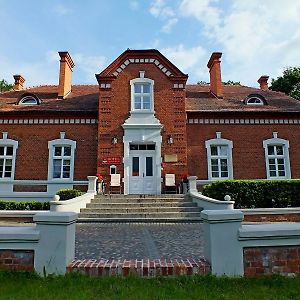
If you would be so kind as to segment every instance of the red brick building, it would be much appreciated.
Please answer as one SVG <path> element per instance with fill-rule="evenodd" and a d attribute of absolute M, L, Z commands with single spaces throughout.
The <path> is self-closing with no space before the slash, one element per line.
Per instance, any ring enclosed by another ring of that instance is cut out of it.
<path fill-rule="evenodd" d="M 260 89 L 237 85 L 223 85 L 221 79 L 221 53 L 213 53 L 207 65 L 210 73 L 210 85 L 186 85 L 188 77 L 157 50 L 127 50 L 97 76 L 98 85 L 72 85 L 71 81 L 74 64 L 68 52 L 60 52 L 59 86 L 45 85 L 24 89 L 24 77 L 16 74 L 14 91 L 0 93 L 0 195 L 9 195 L 32 189 L 38 192 L 54 193 L 60 186 L 68 187 L 84 184 L 87 176 L 99 173 L 108 181 L 111 173 L 121 174 L 124 184 L 124 194 L 159 194 L 162 190 L 161 178 L 166 174 L 175 174 L 178 182 L 188 174 L 195 175 L 204 182 L 219 179 L 277 179 L 300 178 L 300 102 L 284 94 L 268 90 L 267 77 L 263 76 L 259 79 Z"/>

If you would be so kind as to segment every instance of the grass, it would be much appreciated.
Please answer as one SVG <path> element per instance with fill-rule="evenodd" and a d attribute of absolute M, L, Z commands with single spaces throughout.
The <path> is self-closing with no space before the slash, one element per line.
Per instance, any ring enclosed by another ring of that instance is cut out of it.
<path fill-rule="evenodd" d="M 258 278 L 218 278 L 211 276 L 199 276 L 168 278 L 157 278 L 149 279 L 134 277 L 127 277 L 91 278 L 76 274 L 72 274 L 62 277 L 52 277 L 42 278 L 32 273 L 20 272 L 16 273 L 12 272 L 0 272 L 0 299 L 3 300 L 9 299 L 16 300 L 20 299 L 24 300 L 28 299 L 32 300 L 39 299 L 45 300 L 68 299 L 76 300 L 95 299 L 140 299 L 144 300 L 165 299 L 217 299 L 253 299 L 257 300 L 268 299 L 300 299 L 300 277 L 296 278 L 289 278 L 277 276 Z"/>

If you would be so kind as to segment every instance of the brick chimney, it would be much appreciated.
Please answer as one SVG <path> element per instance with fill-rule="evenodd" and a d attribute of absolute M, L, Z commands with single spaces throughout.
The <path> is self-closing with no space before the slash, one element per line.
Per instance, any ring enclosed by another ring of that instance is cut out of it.
<path fill-rule="evenodd" d="M 210 90 L 213 94 L 219 98 L 223 98 L 223 88 L 221 76 L 221 62 L 220 57 L 221 59 L 222 53 L 220 52 L 213 52 L 207 65 L 209 69 L 210 75 Z"/>
<path fill-rule="evenodd" d="M 13 77 L 15 80 L 14 86 L 14 90 L 19 91 L 24 89 L 23 85 L 24 85 L 25 80 L 23 76 L 21 75 L 13 75 Z"/>
<path fill-rule="evenodd" d="M 72 75 L 73 69 L 75 65 L 70 55 L 67 51 L 63 52 L 59 52 L 60 58 L 60 68 L 59 81 L 58 94 L 58 98 L 64 99 L 71 91 Z"/>
<path fill-rule="evenodd" d="M 260 84 L 260 89 L 266 91 L 264 90 L 268 90 L 268 82 L 269 76 L 265 75 L 262 75 L 258 80 L 257 82 Z"/>

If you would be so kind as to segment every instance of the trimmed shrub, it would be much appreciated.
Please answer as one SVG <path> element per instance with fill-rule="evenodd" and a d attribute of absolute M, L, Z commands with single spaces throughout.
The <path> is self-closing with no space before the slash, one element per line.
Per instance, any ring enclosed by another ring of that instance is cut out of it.
<path fill-rule="evenodd" d="M 68 200 L 79 196 L 83 194 L 81 191 L 74 189 L 62 189 L 58 191 L 57 194 L 58 195 L 60 196 L 60 200 Z"/>
<path fill-rule="evenodd" d="M 227 180 L 223 181 L 217 181 L 203 187 L 203 195 L 220 200 L 224 200 L 224 195 L 230 195 L 232 201 L 235 201 L 235 208 L 272 208 L 295 207 L 300 207 L 300 180 L 271 180 L 267 181 L 251 180 Z"/>
<path fill-rule="evenodd" d="M 48 202 L 28 201 L 24 202 L 10 201 L 1 201 L 0 199 L 0 210 L 49 210 L 50 208 L 50 203 Z"/>

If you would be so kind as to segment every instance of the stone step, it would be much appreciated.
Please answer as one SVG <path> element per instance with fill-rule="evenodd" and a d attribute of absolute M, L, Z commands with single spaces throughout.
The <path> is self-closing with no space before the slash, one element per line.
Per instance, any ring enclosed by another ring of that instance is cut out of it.
<path fill-rule="evenodd" d="M 197 207 L 197 204 L 192 202 L 152 202 L 128 203 L 119 203 L 105 202 L 107 203 L 100 202 L 102 203 L 91 203 L 87 204 L 87 208 L 114 208 L 118 209 L 121 208 L 133 208 L 154 207 L 152 208 L 158 207 L 156 208 L 163 207 Z"/>
<path fill-rule="evenodd" d="M 137 212 L 139 213 L 80 213 L 79 217 L 82 218 L 103 218 L 110 219 L 108 218 L 123 219 L 131 219 L 137 218 L 141 219 L 154 218 L 191 218 L 196 217 L 196 218 L 200 217 L 200 212 L 155 212 L 143 213 Z"/>
<path fill-rule="evenodd" d="M 125 213 L 138 213 L 142 214 L 153 213 L 158 213 L 165 212 L 169 213 L 196 212 L 201 212 L 200 208 L 196 207 L 148 207 L 128 208 L 116 208 L 113 207 L 109 208 L 87 208 L 81 209 L 80 213 L 108 213 L 112 214 L 121 213 L 127 214 Z"/>
<path fill-rule="evenodd" d="M 188 202 L 183 198 L 167 198 L 163 199 L 159 198 L 112 198 L 107 197 L 103 198 L 98 198 L 92 199 L 91 203 L 155 203 L 174 202 Z"/>
<path fill-rule="evenodd" d="M 162 217 L 158 218 L 91 218 L 79 217 L 77 221 L 77 223 L 191 223 L 195 223 L 202 222 L 202 219 L 199 217 L 190 217 L 192 218 L 183 217 L 169 218 L 171 217 L 166 218 Z"/>
<path fill-rule="evenodd" d="M 150 195 L 129 195 L 119 194 L 115 194 L 107 195 L 109 194 L 103 195 L 98 194 L 94 196 L 96 197 L 94 198 L 182 198 L 185 196 L 182 194 L 168 194 Z"/>

